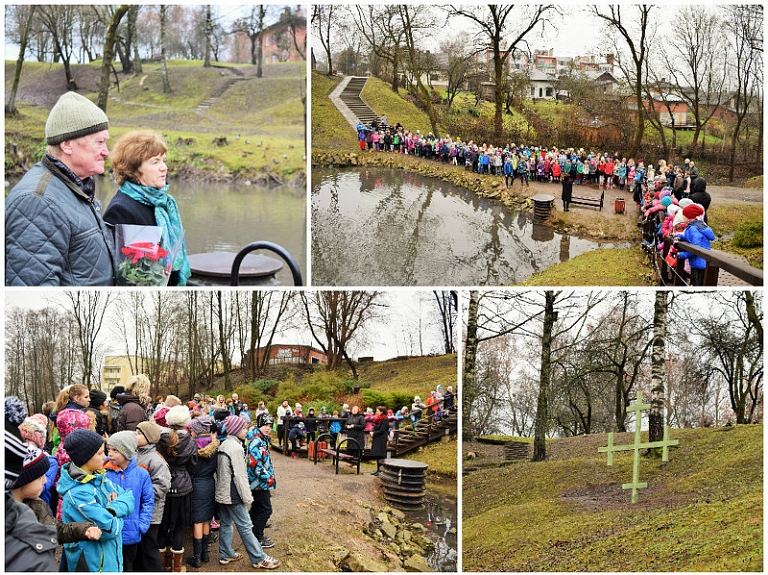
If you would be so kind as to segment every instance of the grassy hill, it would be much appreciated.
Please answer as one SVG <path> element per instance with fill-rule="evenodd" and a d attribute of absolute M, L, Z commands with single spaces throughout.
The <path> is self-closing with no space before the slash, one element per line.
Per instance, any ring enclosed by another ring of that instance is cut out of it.
<path fill-rule="evenodd" d="M 222 173 L 243 179 L 255 179 L 268 172 L 286 180 L 303 179 L 305 172 L 304 150 L 306 67 L 305 62 L 265 65 L 263 77 L 257 79 L 255 65 L 219 65 L 203 69 L 202 62 L 170 61 L 168 70 L 172 92 L 163 95 L 160 64 L 145 63 L 141 74 L 132 75 L 118 74 L 119 91 L 113 82 L 107 107 L 112 143 L 129 130 L 151 129 L 163 132 L 169 144 L 169 167 L 173 174 L 181 173 L 220 178 Z M 66 89 L 62 64 L 25 62 L 16 102 L 19 114 L 5 118 L 5 141 L 16 143 L 30 164 L 38 159 L 44 151 L 44 124 L 51 107 Z M 101 61 L 93 63 L 73 66 L 73 74 L 81 94 L 96 101 Z M 6 95 L 11 87 L 15 63 L 6 61 Z M 6 154 L 6 172 L 19 168 L 15 157 Z M 228 146 L 216 146 L 213 142 L 214 137 L 227 137 Z"/>
<path fill-rule="evenodd" d="M 608 444 L 605 434 L 554 440 L 548 444 L 549 460 L 539 463 L 524 462 L 468 474 L 463 480 L 463 568 L 470 571 L 763 571 L 763 431 L 762 424 L 724 428 L 672 430 L 672 438 L 680 439 L 680 446 L 671 450 L 669 463 L 663 467 L 660 458 L 642 458 L 639 478 L 650 485 L 639 492 L 639 503 L 632 505 L 621 484 L 632 481 L 632 456 L 628 453 L 615 455 L 613 467 L 607 467 L 605 454 L 597 454 L 597 448 Z M 631 443 L 633 434 L 616 434 L 616 445 Z"/>

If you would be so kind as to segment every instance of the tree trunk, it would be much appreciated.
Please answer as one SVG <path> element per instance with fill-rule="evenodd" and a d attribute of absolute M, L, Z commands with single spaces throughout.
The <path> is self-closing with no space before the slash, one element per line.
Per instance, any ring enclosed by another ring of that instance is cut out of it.
<path fill-rule="evenodd" d="M 16 112 L 15 105 L 15 100 L 19 83 L 29 36 L 35 10 L 35 6 L 31 4 L 23 33 L 21 37 L 19 49 L 19 55 L 16 64 L 13 83 L 9 94 L 9 98 L 5 108 L 7 114 L 13 114 Z"/>
<path fill-rule="evenodd" d="M 477 335 L 478 324 L 477 324 L 479 297 L 477 291 L 470 291 L 469 298 L 466 342 L 465 340 L 463 375 L 462 381 L 463 389 L 462 413 L 463 423 L 463 437 L 465 441 L 470 441 L 472 436 L 471 417 L 471 412 L 474 400 L 476 396 L 475 371 L 476 357 L 478 344 Z"/>
<path fill-rule="evenodd" d="M 166 22 L 167 18 L 166 14 L 167 10 L 167 6 L 161 4 L 160 11 L 160 33 L 161 55 L 161 69 L 163 84 L 163 93 L 166 94 L 171 92 L 171 88 L 168 75 L 166 57 Z"/>
<path fill-rule="evenodd" d="M 551 364 L 552 333 L 556 317 L 554 309 L 555 293 L 548 290 L 545 294 L 545 306 L 542 339 L 541 362 L 539 388 L 535 425 L 534 450 L 532 461 L 543 461 L 546 457 L 546 431 L 548 415 L 548 406 Z"/>
<path fill-rule="evenodd" d="M 205 7 L 205 54 L 203 68 L 211 68 L 211 37 L 213 29 L 211 11 L 211 6 L 210 4 Z"/>
<path fill-rule="evenodd" d="M 652 366 L 651 381 L 652 385 L 651 396 L 651 408 L 649 414 L 649 442 L 659 441 L 663 439 L 665 397 L 665 346 L 667 334 L 667 291 L 656 291 L 654 314 L 654 327 L 651 362 Z M 640 415 L 638 412 L 638 420 L 634 423 L 641 426 Z"/>
<path fill-rule="evenodd" d="M 255 63 L 257 67 L 256 77 L 260 79 L 263 75 L 263 49 L 264 41 L 263 37 L 264 33 L 264 20 L 266 13 L 266 7 L 263 5 L 259 5 L 258 22 L 259 31 L 255 49 Z"/>
<path fill-rule="evenodd" d="M 104 53 L 99 84 L 99 93 L 97 106 L 106 113 L 109 94 L 110 78 L 110 74 L 114 57 L 114 48 L 117 37 L 117 29 L 122 18 L 129 10 L 129 5 L 120 5 L 114 13 L 108 26 L 105 37 Z"/>
<path fill-rule="evenodd" d="M 133 72 L 138 74 L 143 72 L 139 50 L 139 43 L 136 39 L 135 32 L 134 33 L 134 40 L 132 44 L 133 48 Z M 128 13 L 128 24 L 135 30 L 140 6 L 136 5 L 132 5 Z"/>

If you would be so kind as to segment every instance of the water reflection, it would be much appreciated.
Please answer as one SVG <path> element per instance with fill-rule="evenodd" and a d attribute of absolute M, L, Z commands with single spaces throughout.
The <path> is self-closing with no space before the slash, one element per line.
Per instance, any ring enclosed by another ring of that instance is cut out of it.
<path fill-rule="evenodd" d="M 378 169 L 313 170 L 312 209 L 312 285 L 370 286 L 379 285 L 506 285 L 518 283 L 554 264 L 593 249 L 612 246 L 555 233 L 550 227 L 540 231 L 525 212 L 517 212 L 442 181 L 395 169 Z"/>
<path fill-rule="evenodd" d="M 298 263 L 305 278 L 307 272 L 306 237 L 306 194 L 304 188 L 248 186 L 242 184 L 198 182 L 171 180 L 170 192 L 177 200 L 183 221 L 189 254 L 212 252 L 236 252 L 249 243 L 259 240 L 271 241 L 284 247 Z M 96 178 L 97 186 L 96 194 L 105 208 L 117 190 L 117 185 L 108 178 Z M 294 285 L 286 265 L 276 276 L 281 285 Z M 270 253 L 262 251 L 257 253 L 278 258 Z"/>

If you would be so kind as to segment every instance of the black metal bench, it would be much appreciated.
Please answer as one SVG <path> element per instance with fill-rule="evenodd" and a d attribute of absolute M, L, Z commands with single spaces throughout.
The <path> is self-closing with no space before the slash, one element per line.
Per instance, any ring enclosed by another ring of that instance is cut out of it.
<path fill-rule="evenodd" d="M 582 196 L 572 195 L 570 203 L 575 204 L 596 207 L 601 211 L 603 206 L 604 200 L 604 190 L 602 190 L 599 198 L 588 196 Z"/>
<path fill-rule="evenodd" d="M 345 462 L 356 466 L 356 470 L 358 475 L 360 474 L 360 469 L 361 457 L 351 455 L 341 452 L 341 448 L 343 444 L 351 442 L 357 449 L 357 453 L 361 455 L 361 448 L 356 440 L 348 437 L 343 440 L 337 445 L 335 449 L 325 448 L 319 449 L 318 445 L 321 439 L 325 437 L 330 437 L 330 434 L 324 433 L 317 438 L 314 443 L 314 455 L 313 462 L 316 466 L 318 458 L 318 453 L 324 453 L 328 455 L 332 458 L 335 465 L 335 472 L 338 476 L 339 470 L 339 462 L 343 460 Z"/>

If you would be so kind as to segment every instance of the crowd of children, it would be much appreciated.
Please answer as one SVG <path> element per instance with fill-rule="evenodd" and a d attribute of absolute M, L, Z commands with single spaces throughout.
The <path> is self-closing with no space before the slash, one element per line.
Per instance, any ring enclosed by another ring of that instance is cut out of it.
<path fill-rule="evenodd" d="M 377 460 L 386 458 L 386 445 L 400 424 L 407 421 L 414 429 L 425 411 L 438 419 L 456 406 L 452 388 L 437 387 L 424 404 L 417 395 L 409 411 L 406 406 L 396 413 L 381 406 L 362 413 L 360 407 L 345 405 L 331 417 L 323 405 L 317 417 L 312 406 L 305 416 L 299 403 L 291 409 L 287 400 L 278 407 L 276 420 L 261 401 L 253 414 L 237 395 L 212 397 L 199 394 L 186 403 L 174 395 L 149 398 L 150 380 L 142 374 L 113 389 L 108 400 L 106 393 L 76 383 L 62 391 L 56 401 L 45 404 L 42 414 L 28 416 L 26 408 L 17 397 L 6 397 L 6 524 L 17 526 L 6 531 L 6 570 L 73 571 L 184 571 L 184 563 L 197 569 L 210 561 L 210 543 L 216 540 L 213 530 L 218 529 L 219 564 L 226 565 L 245 557 L 231 547 L 235 527 L 253 568 L 275 569 L 281 563 L 264 552 L 276 544 L 265 532 L 272 514 L 271 493 L 277 485 L 270 451 L 272 431 L 285 432 L 294 452 L 319 433 L 331 433 L 333 446 L 342 434 L 353 440 L 347 449 L 368 449 Z M 193 550 L 184 549 L 184 538 L 191 533 Z M 61 549 L 61 563 L 55 564 L 54 551 Z"/>

